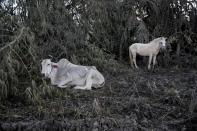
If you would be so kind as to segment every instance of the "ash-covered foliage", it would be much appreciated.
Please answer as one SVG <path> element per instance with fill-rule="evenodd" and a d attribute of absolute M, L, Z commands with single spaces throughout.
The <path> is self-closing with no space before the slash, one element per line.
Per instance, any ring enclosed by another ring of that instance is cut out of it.
<path fill-rule="evenodd" d="M 106 78 L 112 78 L 117 77 L 119 73 L 128 72 L 129 65 L 128 58 L 128 48 L 132 43 L 139 42 L 145 43 L 157 37 L 163 36 L 168 37 L 167 50 L 163 52 L 158 56 L 157 61 L 159 67 L 178 69 L 185 68 L 197 68 L 197 2 L 189 0 L 1 0 L 0 3 L 0 102 L 6 105 L 10 102 L 21 102 L 24 104 L 42 105 L 46 99 L 56 98 L 60 98 L 71 94 L 65 94 L 65 92 L 54 87 L 48 85 L 46 80 L 40 74 L 40 60 L 53 56 L 53 61 L 57 61 L 61 58 L 66 58 L 75 64 L 90 65 L 94 65 L 104 74 Z M 195 109 L 196 103 L 194 99 L 196 93 L 195 88 L 191 88 L 193 94 L 186 93 L 186 104 L 190 98 L 193 104 L 183 106 L 192 107 L 191 115 L 195 114 Z M 139 62 L 146 64 L 139 56 Z M 177 96 L 175 100 L 181 103 L 181 100 Z M 167 120 L 168 112 L 162 119 Z M 164 93 L 161 89 L 156 94 Z M 156 90 L 151 88 L 153 95 Z M 115 88 L 108 84 L 107 87 L 111 88 Z M 126 106 L 125 110 L 129 110 Z M 185 115 L 189 114 L 187 111 Z M 84 115 L 75 113 L 78 115 Z"/>

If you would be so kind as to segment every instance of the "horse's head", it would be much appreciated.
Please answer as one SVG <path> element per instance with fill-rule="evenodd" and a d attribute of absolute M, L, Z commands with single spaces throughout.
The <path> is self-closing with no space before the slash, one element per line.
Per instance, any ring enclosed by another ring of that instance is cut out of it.
<path fill-rule="evenodd" d="M 162 49 L 166 49 L 166 39 L 168 38 L 162 37 L 161 36 L 159 43 L 159 47 Z"/>

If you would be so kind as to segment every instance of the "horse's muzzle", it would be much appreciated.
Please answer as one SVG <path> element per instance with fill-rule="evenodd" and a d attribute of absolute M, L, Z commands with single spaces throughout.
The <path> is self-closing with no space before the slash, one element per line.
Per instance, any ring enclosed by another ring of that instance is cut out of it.
<path fill-rule="evenodd" d="M 161 50 L 164 51 L 166 50 L 166 47 L 161 47 Z"/>

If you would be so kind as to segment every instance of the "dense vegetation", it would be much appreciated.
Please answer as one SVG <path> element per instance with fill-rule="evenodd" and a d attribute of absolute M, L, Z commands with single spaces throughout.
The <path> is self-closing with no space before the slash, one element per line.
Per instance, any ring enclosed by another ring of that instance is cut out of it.
<path fill-rule="evenodd" d="M 170 68 L 174 69 L 189 68 L 197 68 L 197 1 L 191 0 L 1 0 L 0 3 L 0 101 L 4 106 L 10 102 L 16 103 L 20 102 L 26 105 L 42 105 L 46 99 L 68 96 L 73 96 L 67 91 L 63 91 L 53 87 L 40 75 L 40 60 L 53 56 L 53 61 L 57 61 L 61 58 L 66 58 L 75 64 L 90 65 L 96 65 L 100 71 L 104 73 L 106 77 L 118 76 L 119 73 L 127 72 L 129 67 L 128 52 L 129 45 L 136 42 L 147 42 L 157 37 L 163 36 L 168 37 L 168 45 L 167 50 L 161 53 L 157 59 L 159 68 Z M 195 89 L 193 90 L 186 102 L 194 100 Z M 145 65 L 147 61 L 139 57 L 139 62 L 143 63 L 141 66 Z M 195 108 L 196 104 L 193 104 L 190 112 L 195 113 Z M 108 83 L 107 88 L 112 87 Z M 177 97 L 177 101 L 180 102 Z"/>

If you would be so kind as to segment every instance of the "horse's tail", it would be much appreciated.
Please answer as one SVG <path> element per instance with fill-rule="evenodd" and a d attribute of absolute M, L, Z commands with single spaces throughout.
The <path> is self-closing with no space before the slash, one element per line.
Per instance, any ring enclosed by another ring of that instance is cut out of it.
<path fill-rule="evenodd" d="M 133 68 L 133 62 L 132 53 L 130 47 L 129 48 L 129 55 L 131 67 Z"/>

